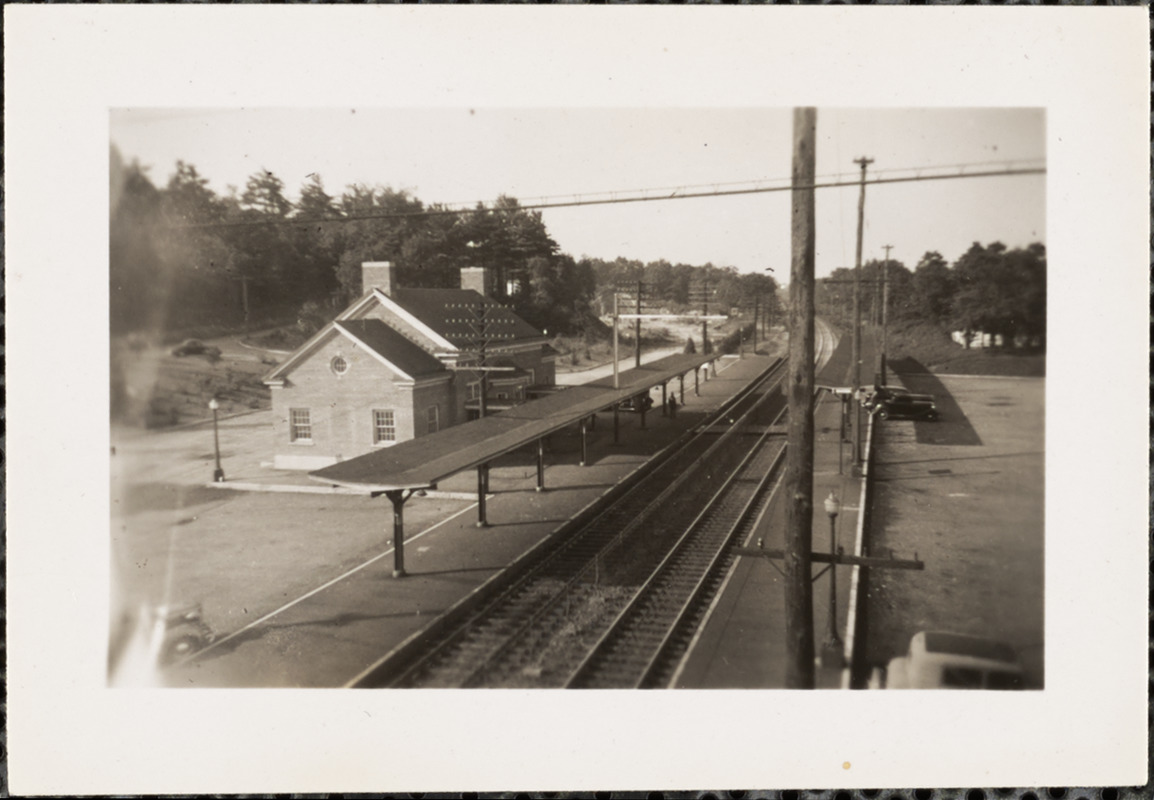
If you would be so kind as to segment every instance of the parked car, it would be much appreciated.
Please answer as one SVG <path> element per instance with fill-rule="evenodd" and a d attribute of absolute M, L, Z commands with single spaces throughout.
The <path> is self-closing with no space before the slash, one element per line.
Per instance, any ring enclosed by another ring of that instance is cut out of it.
<path fill-rule="evenodd" d="M 195 339 L 187 339 L 179 345 L 173 348 L 171 352 L 173 356 L 181 357 L 191 355 L 204 355 L 211 359 L 221 357 L 221 350 L 216 347 L 207 345 L 202 341 Z"/>
<path fill-rule="evenodd" d="M 884 670 L 875 669 L 869 684 L 871 688 L 902 689 L 927 689 L 931 688 L 1013 690 L 1024 688 L 1024 672 L 1014 648 L 1007 643 L 987 638 L 946 632 L 924 631 L 912 636 L 907 654 L 890 660 Z"/>
<path fill-rule="evenodd" d="M 175 608 L 163 607 L 156 608 L 154 614 L 163 626 L 164 636 L 160 656 L 162 664 L 170 664 L 183 658 L 213 642 L 216 638 L 214 633 L 204 621 L 200 604 L 193 604 Z"/>
<path fill-rule="evenodd" d="M 648 393 L 643 393 L 627 398 L 620 403 L 620 409 L 624 411 L 635 412 L 639 412 L 647 411 L 654 406 L 654 402 Z"/>
<path fill-rule="evenodd" d="M 882 386 L 876 388 L 872 394 L 868 395 L 865 404 L 866 408 L 875 412 L 878 418 L 883 420 L 891 418 L 937 421 L 940 417 L 933 395 L 911 393 L 899 387 Z"/>

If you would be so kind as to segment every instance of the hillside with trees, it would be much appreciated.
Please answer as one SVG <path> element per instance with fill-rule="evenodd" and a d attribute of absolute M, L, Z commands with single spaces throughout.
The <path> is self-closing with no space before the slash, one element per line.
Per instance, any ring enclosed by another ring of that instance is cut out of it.
<path fill-rule="evenodd" d="M 110 318 L 113 333 L 146 332 L 158 335 L 208 326 L 228 330 L 250 325 L 327 319 L 362 293 L 360 264 L 365 261 L 392 261 L 397 265 L 399 282 L 412 287 L 451 287 L 459 285 L 459 269 L 465 266 L 489 266 L 508 295 L 504 299 L 529 321 L 552 332 L 580 332 L 592 321 L 590 304 L 596 288 L 588 265 L 560 252 L 537 211 L 522 209 L 516 199 L 502 196 L 491 206 L 479 205 L 470 212 L 446 212 L 398 189 L 353 185 L 338 196 L 329 194 L 320 175 L 309 176 L 295 204 L 287 198 L 283 181 L 267 170 L 250 176 L 243 190 L 216 195 L 194 166 L 180 161 L 165 185 L 157 186 L 140 163 L 126 163 L 112 150 L 112 212 L 110 222 Z"/>
<path fill-rule="evenodd" d="M 579 258 L 561 252 L 538 211 L 523 208 L 515 198 L 505 196 L 463 212 L 426 204 L 407 191 L 384 186 L 351 185 L 338 195 L 330 194 L 319 175 L 308 176 L 295 203 L 288 199 L 284 182 L 269 170 L 250 175 L 242 191 L 232 186 L 224 196 L 214 192 L 195 166 L 181 161 L 163 186 L 155 184 L 147 168 L 134 161 L 126 164 L 113 147 L 110 235 L 110 309 L 113 334 L 143 332 L 161 337 L 205 329 L 224 331 L 273 324 L 298 323 L 301 335 L 313 331 L 362 293 L 360 264 L 365 261 L 391 261 L 397 265 L 399 283 L 414 287 L 457 287 L 462 266 L 491 268 L 504 299 L 524 318 L 549 334 L 601 338 L 606 330 L 597 318 L 611 312 L 614 287 L 644 282 L 646 301 L 673 312 L 704 308 L 706 298 L 710 313 L 727 313 L 735 307 L 751 312 L 754 298 L 777 309 L 777 283 L 768 275 L 741 275 L 733 267 Z"/>
<path fill-rule="evenodd" d="M 886 276 L 889 286 L 888 318 L 892 322 L 921 322 L 935 325 L 946 335 L 958 330 L 971 341 L 979 332 L 998 336 L 1009 346 L 1044 347 L 1046 328 L 1046 249 L 1041 243 L 1011 250 L 999 242 L 984 246 L 976 242 L 951 266 L 937 251 L 926 252 L 912 272 L 901 262 L 889 260 Z M 853 314 L 853 269 L 836 269 L 828 281 L 818 280 L 817 302 L 819 312 L 847 327 Z M 880 323 L 883 261 L 872 260 L 862 265 L 861 314 L 866 323 Z"/>
<path fill-rule="evenodd" d="M 888 261 L 888 323 L 891 344 L 899 353 L 906 352 L 929 364 L 958 360 L 985 335 L 993 345 L 989 352 L 1040 355 L 1045 351 L 1047 278 L 1045 245 L 1038 243 L 1011 250 L 999 241 L 986 245 L 976 242 L 952 264 L 936 251 L 925 252 L 913 270 L 897 260 Z M 816 301 L 817 312 L 845 330 L 851 330 L 853 315 L 853 269 L 838 269 L 826 280 L 817 280 Z M 862 265 L 861 316 L 866 327 L 881 325 L 883 261 L 871 260 Z"/>

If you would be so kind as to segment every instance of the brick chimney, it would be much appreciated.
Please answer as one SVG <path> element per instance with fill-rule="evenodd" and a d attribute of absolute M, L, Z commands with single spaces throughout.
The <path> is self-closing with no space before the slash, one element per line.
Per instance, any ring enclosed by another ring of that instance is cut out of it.
<path fill-rule="evenodd" d="M 462 289 L 473 289 L 484 296 L 488 297 L 492 288 L 493 280 L 490 270 L 484 267 L 466 267 L 461 269 L 460 285 Z"/>
<path fill-rule="evenodd" d="M 396 268 L 391 262 L 384 261 L 380 262 L 362 262 L 362 293 L 367 293 L 375 288 L 390 296 L 396 287 Z"/>

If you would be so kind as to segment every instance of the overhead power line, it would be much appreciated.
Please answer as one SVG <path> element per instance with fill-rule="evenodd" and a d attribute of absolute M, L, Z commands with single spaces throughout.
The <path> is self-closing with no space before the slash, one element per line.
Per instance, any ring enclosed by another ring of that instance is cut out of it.
<path fill-rule="evenodd" d="M 710 184 L 673 188 L 606 192 L 557 196 L 530 203 L 519 202 L 515 208 L 505 209 L 486 206 L 479 210 L 494 212 L 650 202 L 781 192 L 795 189 L 821 189 L 862 186 L 861 179 L 837 175 L 817 180 L 813 184 L 793 187 L 786 178 L 742 183 Z M 469 214 L 478 210 L 478 202 L 438 206 L 419 211 L 352 214 L 335 217 L 290 218 L 270 220 L 242 220 L 171 225 L 175 229 L 203 229 L 258 226 L 263 225 L 301 225 L 444 216 Z M 1045 166 L 1007 166 L 1000 169 L 989 169 L 997 161 L 978 164 L 889 170 L 865 181 L 865 185 L 876 185 L 972 178 L 1046 174 Z"/>

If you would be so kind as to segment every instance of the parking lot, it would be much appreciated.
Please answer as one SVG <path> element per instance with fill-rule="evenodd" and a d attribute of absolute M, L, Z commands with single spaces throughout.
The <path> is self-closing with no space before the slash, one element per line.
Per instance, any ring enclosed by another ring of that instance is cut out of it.
<path fill-rule="evenodd" d="M 875 553 L 891 548 L 901 557 L 917 555 L 925 564 L 925 571 L 873 570 L 869 611 L 868 661 L 876 666 L 905 651 L 913 634 L 923 630 L 943 630 L 1002 639 L 1014 646 L 1025 666 L 1029 686 L 1043 686 L 1044 468 L 1044 379 L 932 375 L 903 376 L 910 390 L 933 392 L 943 410 L 940 422 L 889 421 L 881 425 L 875 468 L 873 529 Z"/>

